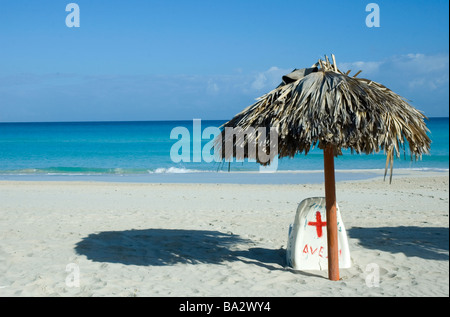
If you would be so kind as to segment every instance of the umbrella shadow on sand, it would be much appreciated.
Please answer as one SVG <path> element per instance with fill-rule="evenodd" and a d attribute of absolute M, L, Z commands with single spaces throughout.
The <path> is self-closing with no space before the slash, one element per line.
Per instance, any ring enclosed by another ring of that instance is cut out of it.
<path fill-rule="evenodd" d="M 157 266 L 174 265 L 179 263 L 194 264 L 219 264 L 229 261 L 239 261 L 254 264 L 272 270 L 278 269 L 283 270 L 286 263 L 285 256 L 285 249 L 249 248 L 248 245 L 255 245 L 252 241 L 236 235 L 217 231 L 199 230 L 165 229 L 146 229 L 142 230 L 110 231 L 91 234 L 77 243 L 75 250 L 79 255 L 84 255 L 90 260 L 97 262 L 122 263 L 126 265 Z"/>
<path fill-rule="evenodd" d="M 375 249 L 392 253 L 402 253 L 410 257 L 414 256 L 428 260 L 434 260 L 449 261 L 449 228 L 438 227 L 398 226 L 400 227 L 386 227 L 364 228 L 354 227 L 348 230 L 349 237 L 359 239 L 360 246 L 370 249 Z"/>

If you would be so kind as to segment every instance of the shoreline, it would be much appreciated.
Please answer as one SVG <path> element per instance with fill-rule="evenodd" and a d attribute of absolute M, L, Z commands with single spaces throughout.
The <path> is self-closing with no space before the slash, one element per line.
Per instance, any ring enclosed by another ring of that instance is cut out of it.
<path fill-rule="evenodd" d="M 306 171 L 298 170 L 296 171 L 277 171 L 273 173 L 268 173 L 249 171 L 217 172 L 203 171 L 176 173 L 123 174 L 101 175 L 43 175 L 39 174 L 19 175 L 12 175 L 6 174 L 0 175 L 0 182 L 17 181 L 44 182 L 48 181 L 55 182 L 76 182 L 129 183 L 153 183 L 176 184 L 180 183 L 199 184 L 270 184 L 278 185 L 311 184 L 319 184 L 323 182 L 323 171 L 319 170 Z M 351 170 L 335 170 L 336 182 L 355 181 L 360 181 L 373 179 L 384 178 L 384 169 L 355 169 Z M 400 169 L 394 170 L 393 179 L 400 177 L 411 177 L 444 176 L 450 174 L 448 169 Z"/>

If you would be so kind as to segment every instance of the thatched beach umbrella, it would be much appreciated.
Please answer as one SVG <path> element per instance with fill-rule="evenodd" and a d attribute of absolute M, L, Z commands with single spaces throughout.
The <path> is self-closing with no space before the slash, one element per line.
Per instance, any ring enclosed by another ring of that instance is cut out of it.
<path fill-rule="evenodd" d="M 328 261 L 329 279 L 339 280 L 335 185 L 334 168 L 334 157 L 342 154 L 342 149 L 349 149 L 353 152 L 366 154 L 383 151 L 387 154 L 385 174 L 390 163 L 392 180 L 393 155 L 399 156 L 408 147 L 412 157 L 416 159 L 429 152 L 431 142 L 428 136 L 423 114 L 414 108 L 403 98 L 381 84 L 369 80 L 355 77 L 361 72 L 349 77 L 350 70 L 344 74 L 337 67 L 333 54 L 331 63 L 327 57 L 311 67 L 294 71 L 283 77 L 283 81 L 277 88 L 257 99 L 255 103 L 244 110 L 222 126 L 221 134 L 216 138 L 217 154 L 223 159 L 228 160 L 250 158 L 263 165 L 269 165 L 274 156 L 283 157 L 293 157 L 299 153 L 308 153 L 311 148 L 317 147 L 324 151 L 324 165 L 328 250 Z M 270 136 L 271 127 L 277 137 Z M 243 132 L 237 137 L 236 128 Z M 226 133 L 230 128 L 236 133 Z"/>

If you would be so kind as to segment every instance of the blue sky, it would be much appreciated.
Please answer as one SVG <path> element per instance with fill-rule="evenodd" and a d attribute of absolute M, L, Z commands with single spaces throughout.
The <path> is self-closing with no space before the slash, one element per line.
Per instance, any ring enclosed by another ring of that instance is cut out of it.
<path fill-rule="evenodd" d="M 70 1 L 54 0 L 0 0 L 0 122 L 141 120 L 228 119 L 279 84 L 281 76 L 295 68 L 309 67 L 325 55 L 335 54 L 341 70 L 363 71 L 360 76 L 380 82 L 411 101 L 412 105 L 421 110 L 428 116 L 449 116 L 449 1 L 376 1 L 380 9 L 380 28 L 366 27 L 366 7 L 371 1 L 279 1 L 259 0 L 123 1 L 89 0 Z M 66 23 L 66 4 L 76 2 L 80 9 L 80 28 L 67 28 Z"/>

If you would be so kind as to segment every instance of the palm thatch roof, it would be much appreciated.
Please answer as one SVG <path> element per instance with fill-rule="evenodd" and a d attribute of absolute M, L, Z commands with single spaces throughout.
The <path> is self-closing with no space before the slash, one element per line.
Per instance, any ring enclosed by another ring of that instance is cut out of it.
<path fill-rule="evenodd" d="M 292 157 L 299 153 L 308 153 L 314 146 L 324 150 L 329 144 L 334 147 L 336 156 L 342 154 L 342 149 L 349 149 L 353 152 L 367 154 L 383 150 L 387 156 L 387 164 L 391 161 L 391 174 L 394 153 L 397 157 L 408 147 L 412 157 L 416 159 L 429 152 L 431 142 L 427 134 L 424 114 L 410 105 L 407 100 L 379 83 L 366 79 L 356 77 L 359 73 L 349 77 L 350 70 L 343 74 L 337 67 L 334 56 L 332 65 L 327 57 L 309 68 L 297 70 L 283 77 L 283 81 L 277 88 L 258 98 L 256 103 L 248 107 L 222 126 L 221 134 L 215 140 L 219 150 L 215 153 L 225 160 L 250 158 L 265 166 L 269 161 L 259 159 L 257 152 L 237 151 L 237 147 L 248 148 L 248 144 L 259 145 L 266 154 L 275 155 L 279 157 Z M 249 129 L 249 133 L 240 141 L 224 132 L 227 127 Z M 270 153 L 270 127 L 276 129 L 278 153 Z M 233 143 L 233 151 L 225 151 L 227 141 Z M 265 127 L 265 134 L 254 130 L 259 127 Z"/>

